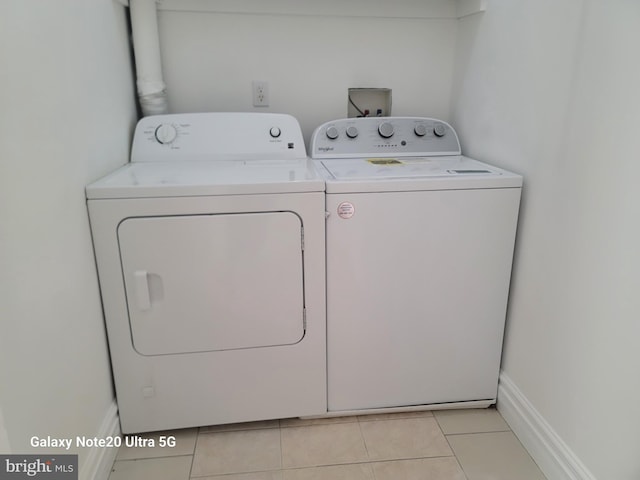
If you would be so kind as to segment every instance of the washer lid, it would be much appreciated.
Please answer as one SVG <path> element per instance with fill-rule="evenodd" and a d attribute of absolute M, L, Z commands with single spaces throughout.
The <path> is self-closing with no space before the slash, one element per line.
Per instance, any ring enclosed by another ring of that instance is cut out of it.
<path fill-rule="evenodd" d="M 201 161 L 130 163 L 86 187 L 87 199 L 131 198 L 249 194 L 285 193 L 324 191 L 324 183 L 315 171 L 312 161 L 306 158 L 286 160 L 233 160 L 209 162 Z"/>
<path fill-rule="evenodd" d="M 396 158 L 388 157 L 374 158 L 328 159 L 316 161 L 323 167 L 327 193 L 368 192 L 423 190 L 498 188 L 520 187 L 523 181 L 520 176 L 496 167 L 462 156 L 447 156 L 445 157 L 408 157 Z"/>

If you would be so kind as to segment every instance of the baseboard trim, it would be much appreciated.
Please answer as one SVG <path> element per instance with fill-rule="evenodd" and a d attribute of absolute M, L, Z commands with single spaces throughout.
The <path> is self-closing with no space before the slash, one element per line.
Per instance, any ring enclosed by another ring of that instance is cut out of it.
<path fill-rule="evenodd" d="M 518 387 L 503 370 L 500 374 L 497 403 L 497 409 L 535 461 L 548 480 L 598 480 L 589 471 L 575 454 L 534 407 Z"/>
<path fill-rule="evenodd" d="M 79 478 L 82 480 L 108 480 L 112 466 L 118 451 L 118 448 L 107 448 L 93 447 L 89 452 L 79 472 Z M 121 436 L 117 405 L 115 399 L 107 410 L 99 431 L 96 436 L 98 438 L 105 438 Z"/>

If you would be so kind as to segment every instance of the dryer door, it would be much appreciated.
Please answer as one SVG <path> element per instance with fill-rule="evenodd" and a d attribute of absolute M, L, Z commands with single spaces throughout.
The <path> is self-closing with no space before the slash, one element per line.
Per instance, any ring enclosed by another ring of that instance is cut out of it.
<path fill-rule="evenodd" d="M 119 225 L 118 236 L 123 274 L 125 282 L 132 340 L 135 349 L 142 355 L 158 355 L 262 347 L 297 343 L 304 335 L 304 306 L 301 219 L 292 212 L 254 213 L 127 218 Z"/>

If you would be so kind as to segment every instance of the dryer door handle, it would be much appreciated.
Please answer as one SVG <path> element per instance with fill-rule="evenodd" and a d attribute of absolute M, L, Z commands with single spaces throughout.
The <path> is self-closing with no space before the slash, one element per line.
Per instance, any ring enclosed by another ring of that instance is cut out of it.
<path fill-rule="evenodd" d="M 136 304 L 139 310 L 149 310 L 151 307 L 151 302 L 149 288 L 148 275 L 148 271 L 135 271 L 134 276 L 135 290 Z"/>

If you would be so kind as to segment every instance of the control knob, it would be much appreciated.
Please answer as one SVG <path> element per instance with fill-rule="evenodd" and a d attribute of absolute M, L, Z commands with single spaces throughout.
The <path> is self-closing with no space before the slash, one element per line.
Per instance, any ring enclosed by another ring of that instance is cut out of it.
<path fill-rule="evenodd" d="M 326 135 L 329 139 L 334 140 L 337 138 L 338 138 L 339 134 L 338 129 L 334 126 L 329 126 L 326 131 Z"/>
<path fill-rule="evenodd" d="M 269 132 L 271 137 L 273 138 L 277 138 L 280 137 L 281 133 L 281 131 L 279 127 L 272 127 Z"/>
<path fill-rule="evenodd" d="M 176 138 L 178 134 L 176 127 L 170 124 L 160 124 L 155 131 L 155 137 L 157 141 L 161 144 L 171 144 Z"/>
<path fill-rule="evenodd" d="M 427 129 L 424 124 L 419 124 L 415 126 L 414 131 L 414 132 L 417 136 L 422 137 L 426 135 L 427 133 Z"/>
<path fill-rule="evenodd" d="M 444 124 L 436 124 L 434 127 L 434 131 L 433 131 L 435 136 L 440 137 L 444 136 L 446 131 Z"/>
<path fill-rule="evenodd" d="M 353 138 L 352 139 L 357 137 L 359 133 L 357 128 L 354 126 L 349 126 L 346 130 L 346 134 L 349 138 Z"/>
<path fill-rule="evenodd" d="M 394 128 L 392 124 L 388 122 L 384 122 L 379 125 L 378 130 L 379 135 L 384 138 L 390 138 L 394 133 Z"/>

